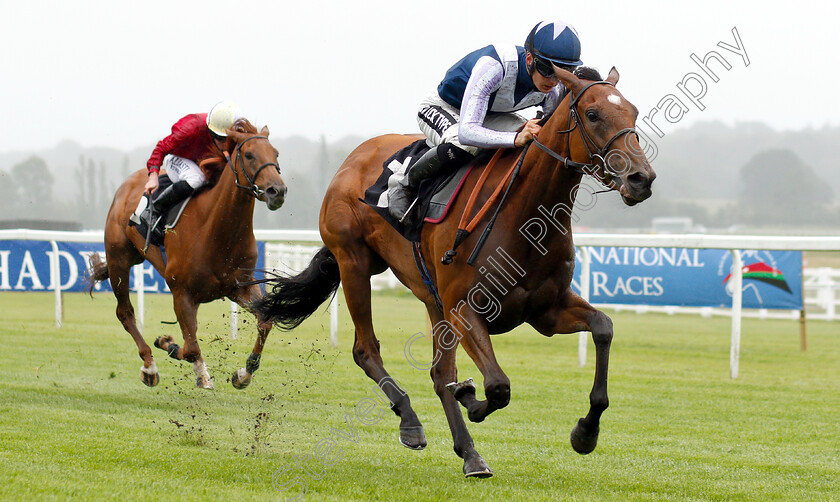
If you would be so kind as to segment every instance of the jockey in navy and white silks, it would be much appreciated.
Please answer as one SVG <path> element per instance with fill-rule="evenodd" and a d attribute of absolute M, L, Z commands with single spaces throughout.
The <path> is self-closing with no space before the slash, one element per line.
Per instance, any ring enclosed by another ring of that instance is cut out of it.
<path fill-rule="evenodd" d="M 418 121 L 421 130 L 427 137 L 427 143 L 434 147 L 442 143 L 451 143 L 475 155 L 479 148 L 494 148 L 513 147 L 517 131 L 527 120 L 512 112 L 540 104 L 547 115 L 553 111 L 566 91 L 562 83 L 555 86 L 547 93 L 543 93 L 534 87 L 525 62 L 525 47 L 491 45 L 471 53 L 450 68 L 435 92 L 423 101 L 418 113 Z"/>
<path fill-rule="evenodd" d="M 401 220 L 413 201 L 419 182 L 446 169 L 460 166 L 483 148 L 521 147 L 531 141 L 540 128 L 536 120 L 527 121 L 514 112 L 539 105 L 546 114 L 553 112 L 568 91 L 555 74 L 555 66 L 569 70 L 581 64 L 579 39 L 575 28 L 561 21 L 545 21 L 536 25 L 528 36 L 524 47 L 509 45 L 490 45 L 470 53 L 449 69 L 436 90 L 422 102 L 418 114 L 418 122 L 431 149 L 412 166 L 408 173 L 396 172 L 389 180 L 389 206 L 392 216 Z"/>

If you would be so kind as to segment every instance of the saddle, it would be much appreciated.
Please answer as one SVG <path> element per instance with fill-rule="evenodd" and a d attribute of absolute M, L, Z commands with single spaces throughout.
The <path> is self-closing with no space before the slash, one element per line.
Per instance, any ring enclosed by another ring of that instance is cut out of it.
<path fill-rule="evenodd" d="M 390 178 L 397 174 L 404 176 L 415 162 L 429 149 L 424 140 L 418 140 L 397 152 L 383 163 L 383 171 L 373 185 L 365 191 L 365 197 L 361 200 L 370 206 L 404 237 L 410 241 L 416 265 L 423 281 L 432 295 L 438 308 L 442 311 L 442 301 L 430 273 L 420 245 L 422 225 L 426 223 L 434 224 L 442 222 L 446 217 L 465 180 L 475 166 L 485 166 L 478 181 L 479 190 L 505 150 L 485 151 L 467 164 L 447 174 L 423 180 L 418 188 L 417 200 L 411 212 L 400 222 L 392 217 L 388 209 L 388 191 Z M 475 216 L 470 217 L 479 191 L 474 190 L 459 224 L 452 249 L 446 252 L 440 261 L 446 265 L 451 264 L 456 254 L 456 248 L 469 236 L 492 206 L 496 208 L 467 261 L 472 267 L 489 233 L 517 175 L 527 149 L 527 145 L 520 153 L 516 162 L 507 172 L 488 200 L 483 204 Z"/>
<path fill-rule="evenodd" d="M 362 201 L 369 205 L 408 240 L 414 242 L 419 242 L 423 223 L 436 224 L 444 221 L 467 176 L 477 163 L 473 161 L 449 173 L 423 180 L 418 188 L 417 203 L 402 223 L 392 217 L 388 210 L 388 199 L 389 179 L 396 174 L 404 175 L 423 154 L 430 149 L 424 140 L 419 140 L 400 150 L 384 162 L 382 172 L 373 185 L 367 189 Z"/>
<path fill-rule="evenodd" d="M 188 202 L 191 200 L 192 196 L 188 197 L 172 206 L 163 216 L 155 212 L 153 219 L 155 221 L 150 221 L 152 214 L 149 202 L 149 196 L 144 194 L 141 198 L 137 208 L 129 220 L 129 226 L 134 226 L 141 235 L 152 245 L 163 247 L 164 239 L 166 231 L 175 227 Z M 159 187 L 152 195 L 153 202 L 172 182 L 166 173 L 159 176 Z M 148 235 L 151 228 L 151 236 Z"/>

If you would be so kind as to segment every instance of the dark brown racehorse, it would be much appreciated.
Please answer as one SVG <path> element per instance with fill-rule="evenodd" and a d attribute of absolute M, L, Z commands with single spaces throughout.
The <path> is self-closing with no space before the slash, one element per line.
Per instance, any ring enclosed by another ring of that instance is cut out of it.
<path fill-rule="evenodd" d="M 222 172 L 213 186 L 195 195 L 185 208 L 175 229 L 165 234 L 166 260 L 158 247 L 152 246 L 144 256 L 145 238 L 134 228 L 129 226 L 129 218 L 139 203 L 147 177 L 145 169 L 134 173 L 118 189 L 108 214 L 105 229 L 106 263 L 102 263 L 97 254 L 92 255 L 90 272 L 91 284 L 109 278 L 118 303 L 116 313 L 124 328 L 135 339 L 143 364 L 140 377 L 147 386 L 156 386 L 160 379 L 151 350 L 138 330 L 129 294 L 129 273 L 133 265 L 148 260 L 165 279 L 172 293 L 175 313 L 184 339 L 184 347 L 179 347 L 170 336 L 158 338 L 154 345 L 168 352 L 172 358 L 193 362 L 197 387 L 214 388 L 196 338 L 198 305 L 225 297 L 245 306 L 261 295 L 260 287 L 253 285 L 242 287 L 239 283 L 252 281 L 258 253 L 257 244 L 253 232 L 253 213 L 256 199 L 264 201 L 270 210 L 276 210 L 283 204 L 287 188 L 281 177 L 277 161 L 278 153 L 268 140 L 268 127 L 259 131 L 245 119 L 239 121 L 229 130 L 224 152 L 219 152 L 218 158 L 199 159 L 203 165 L 215 163 Z M 247 385 L 258 364 L 260 355 L 271 325 L 263 322 L 258 327 L 258 337 L 248 365 L 251 371 L 239 370 L 233 384 L 241 388 Z"/>
<path fill-rule="evenodd" d="M 480 234 L 471 233 L 450 265 L 441 264 L 441 257 L 452 247 L 458 221 L 467 204 L 467 194 L 458 198 L 447 222 L 423 227 L 421 253 L 427 258 L 429 275 L 439 291 L 442 309 L 423 281 L 409 243 L 359 198 L 381 173 L 384 160 L 417 138 L 391 134 L 366 141 L 349 155 L 336 174 L 326 194 L 320 216 L 320 231 L 325 245 L 306 270 L 296 277 L 272 279 L 272 290 L 254 306 L 259 315 L 288 329 L 297 325 L 336 289 L 340 279 L 355 327 L 354 360 L 378 384 L 391 400 L 393 410 L 400 419 L 400 442 L 417 450 L 426 446 L 424 432 L 406 394 L 385 371 L 372 325 L 370 277 L 389 268 L 426 305 L 433 327 L 434 354 L 430 373 L 451 429 L 456 454 L 463 458 L 465 476 L 489 477 L 493 472 L 475 449 L 458 404 L 466 407 L 470 421 L 478 422 L 510 402 L 510 382 L 496 360 L 489 335 L 507 332 L 526 322 L 544 335 L 590 331 L 596 347 L 596 365 L 589 412 L 572 430 L 571 446 L 582 455 L 591 452 L 597 444 L 600 415 L 608 407 L 607 386 L 608 359 L 613 332 L 612 321 L 576 294 L 570 287 L 575 259 L 570 216 L 585 171 L 621 195 L 628 206 L 649 198 L 655 174 L 642 150 L 634 129 L 638 110 L 614 87 L 620 77 L 614 67 L 605 81 L 588 81 L 560 69 L 558 76 L 571 92 L 537 135 L 546 150 L 529 146 L 520 171 L 474 266 L 465 263 Z M 483 373 L 485 400 L 478 400 L 471 381 L 458 383 L 455 357 L 458 341 Z M 511 150 L 503 155 L 479 193 L 476 208 L 488 198 L 523 150 Z M 482 170 L 474 170 L 464 185 L 468 195 L 475 186 Z"/>

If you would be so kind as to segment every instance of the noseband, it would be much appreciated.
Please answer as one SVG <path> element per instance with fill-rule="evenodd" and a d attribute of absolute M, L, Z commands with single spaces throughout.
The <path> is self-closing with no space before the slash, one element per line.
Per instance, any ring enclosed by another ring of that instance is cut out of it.
<path fill-rule="evenodd" d="M 604 169 L 604 180 L 599 180 L 611 190 L 616 190 L 614 186 L 609 185 L 610 180 L 619 176 L 610 169 L 606 160 L 610 148 L 615 141 L 625 134 L 630 133 L 637 134 L 635 128 L 625 128 L 620 130 L 615 134 L 600 148 L 596 144 L 584 126 L 576 107 L 579 100 L 588 89 L 596 85 L 614 85 L 610 82 L 601 80 L 589 83 L 580 92 L 577 96 L 572 95 L 570 102 L 570 128 L 557 134 L 571 133 L 574 129 L 578 129 L 590 159 L 589 163 L 576 162 L 555 152 L 534 138 L 533 142 L 542 150 L 552 157 L 560 161 L 566 168 L 582 174 L 588 174 L 598 179 L 595 175 L 598 168 Z"/>
<path fill-rule="evenodd" d="M 230 155 L 225 152 L 225 156 L 235 176 L 235 183 L 238 188 L 245 190 L 257 198 L 263 195 L 265 191 L 258 187 L 255 182 L 261 171 L 267 167 L 272 166 L 276 169 L 277 173 L 280 174 L 280 169 L 278 164 L 274 162 L 269 162 L 262 165 L 258 168 L 252 177 L 244 167 L 241 149 L 245 143 L 254 139 L 269 139 L 265 136 L 256 135 L 247 138 L 235 146 L 234 151 L 234 155 L 240 166 L 242 166 L 242 173 L 247 181 L 251 185 L 239 184 L 239 173 Z"/>

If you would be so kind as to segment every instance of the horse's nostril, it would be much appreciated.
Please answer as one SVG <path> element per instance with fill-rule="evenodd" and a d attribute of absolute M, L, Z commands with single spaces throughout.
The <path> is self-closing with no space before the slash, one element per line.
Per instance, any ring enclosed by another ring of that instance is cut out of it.
<path fill-rule="evenodd" d="M 644 175 L 640 173 L 635 173 L 627 176 L 627 181 L 631 186 L 636 187 L 643 187 L 647 181 L 648 178 Z"/>
<path fill-rule="evenodd" d="M 274 201 L 282 201 L 285 197 L 287 191 L 287 187 L 284 185 L 275 185 L 267 188 L 265 192 L 269 200 Z"/>
<path fill-rule="evenodd" d="M 284 197 L 288 189 L 284 186 L 272 186 L 268 188 L 267 187 L 266 192 L 270 197 L 275 198 L 280 197 Z"/>

